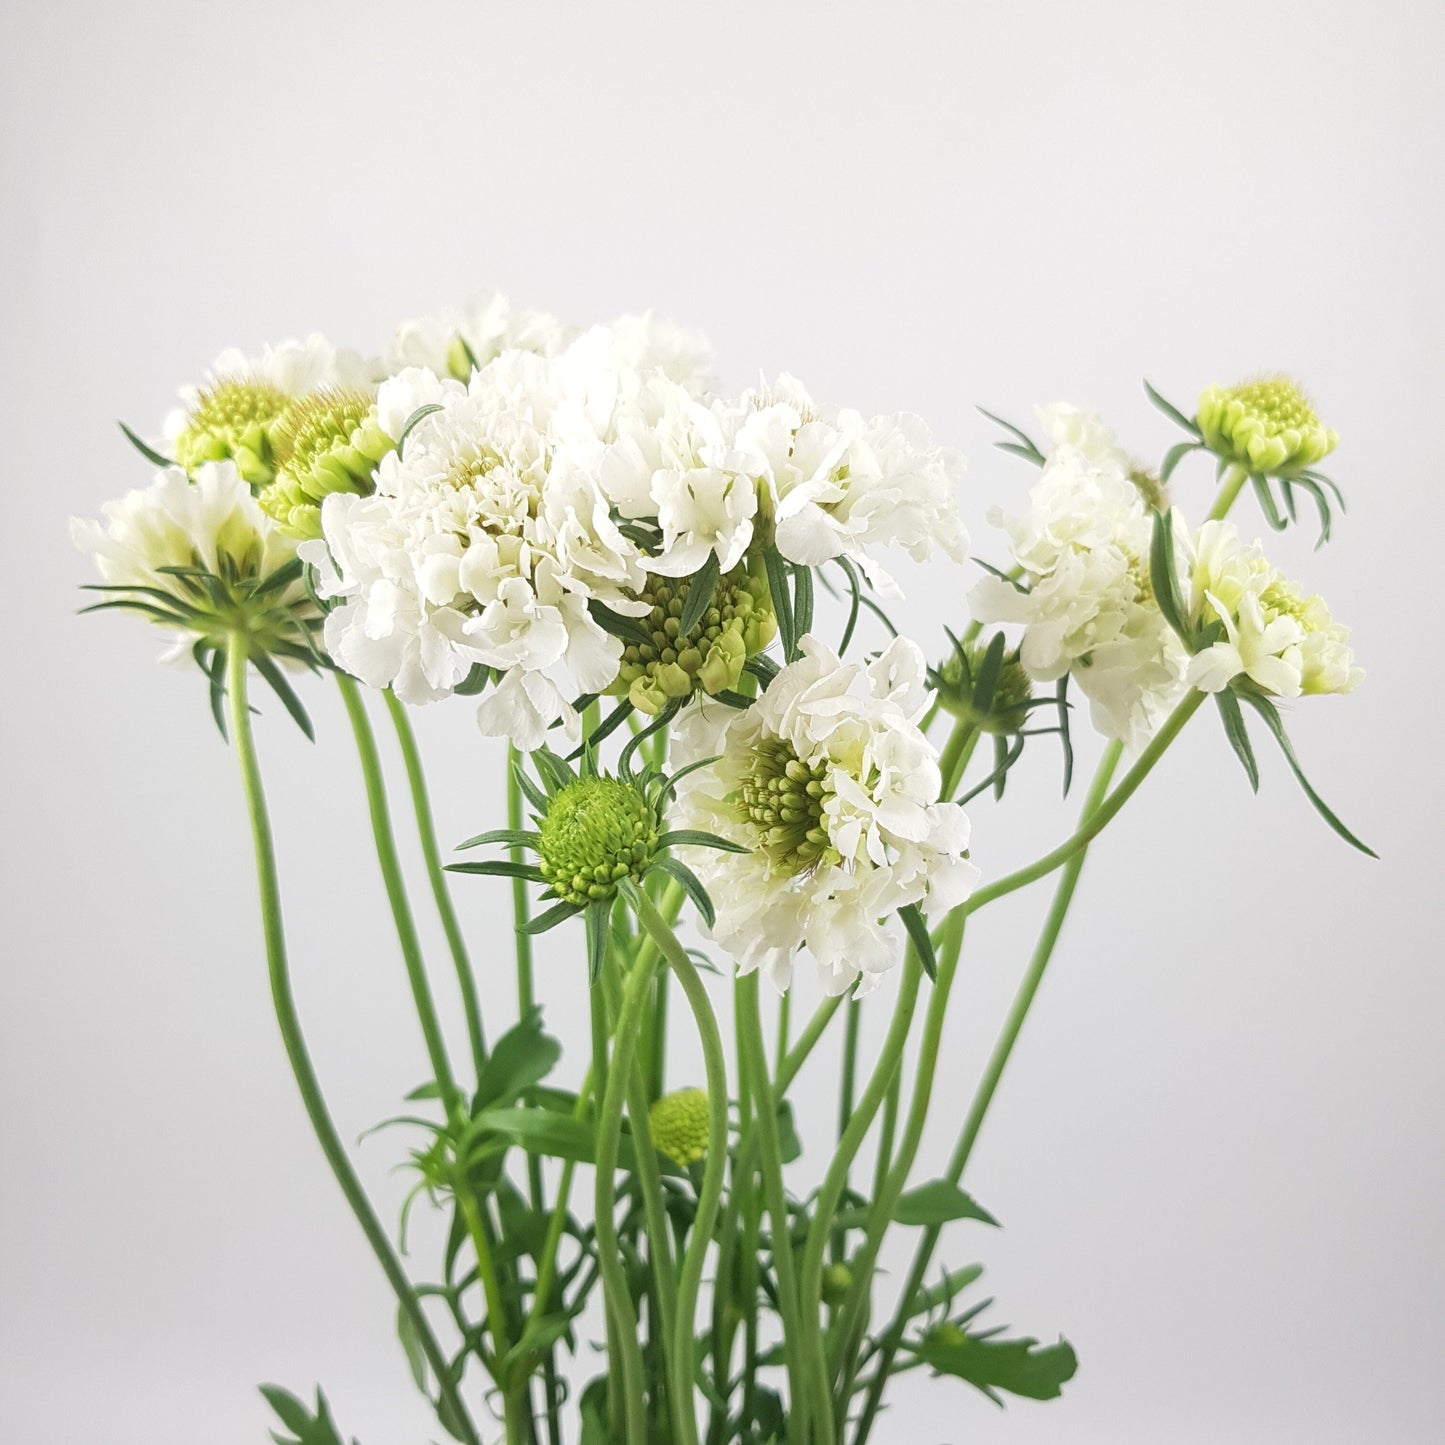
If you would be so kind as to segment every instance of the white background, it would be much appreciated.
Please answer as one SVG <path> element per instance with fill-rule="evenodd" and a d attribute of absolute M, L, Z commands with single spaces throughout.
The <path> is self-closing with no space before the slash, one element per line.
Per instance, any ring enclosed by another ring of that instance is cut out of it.
<path fill-rule="evenodd" d="M 1303 376 L 1343 443 L 1330 466 L 1353 504 L 1333 546 L 1312 554 L 1308 529 L 1268 542 L 1275 559 L 1330 598 L 1371 674 L 1363 693 L 1299 706 L 1290 727 L 1315 781 L 1383 860 L 1354 855 L 1320 824 L 1262 738 L 1263 792 L 1254 799 L 1205 711 L 1090 860 L 1079 905 L 965 1181 L 1007 1228 L 958 1227 L 945 1258 L 985 1262 L 997 1320 L 1075 1341 L 1083 1363 L 1063 1402 L 996 1409 L 958 1383 L 911 1377 L 884 1441 L 1406 1445 L 1442 1439 L 1437 1382 L 1445 1329 L 1442 1193 L 1440 622 L 1442 323 L 1442 12 L 1431 3 L 1254 4 L 729 6 L 18 4 L 4 6 L 2 196 L 5 657 L 0 1004 L 0 1438 L 32 1445 L 251 1445 L 265 1438 L 258 1380 L 325 1384 L 345 1428 L 373 1445 L 427 1438 L 392 1336 L 388 1298 L 310 1138 L 269 1014 L 241 797 L 195 674 L 154 668 L 155 638 L 119 618 L 74 619 L 86 566 L 67 544 L 66 518 L 147 479 L 112 418 L 154 431 L 173 394 L 220 349 L 317 330 L 378 347 L 394 322 L 490 286 L 579 322 L 650 305 L 710 333 L 730 384 L 787 368 L 834 403 L 919 411 L 972 461 L 962 502 L 981 553 L 997 557 L 983 513 L 1022 500 L 1029 469 L 996 452 L 975 401 L 1024 420 L 1031 402 L 1062 396 L 1106 410 L 1138 455 L 1157 458 L 1174 436 L 1142 398 L 1142 374 L 1188 405 L 1204 384 L 1279 366 Z M 301 1006 L 347 1137 L 387 1114 L 425 1068 L 366 837 L 357 771 L 333 692 L 315 686 L 316 750 L 268 708 L 260 738 L 279 827 Z M 1024 959 L 1044 890 L 1001 904 L 973 931 L 919 1178 L 939 1168 Z M 500 764 L 461 700 L 418 717 L 447 843 L 498 820 Z M 994 877 L 1063 835 L 1056 755 L 1034 744 L 1003 811 L 975 808 L 975 859 Z M 460 888 L 496 1030 L 512 1004 L 504 886 Z M 902 619 L 935 650 L 975 570 L 912 570 Z M 541 976 L 573 1065 L 584 1041 L 579 961 L 554 935 Z M 818 1168 L 834 1065 L 822 1055 L 801 1081 Z M 398 1136 L 364 1146 L 364 1171 L 391 1206 Z M 1185 466 L 1177 496 L 1197 517 L 1210 477 Z M 439 948 L 433 948 L 453 1038 L 462 1039 Z M 887 987 L 866 1014 L 872 1039 L 890 1007 Z"/>

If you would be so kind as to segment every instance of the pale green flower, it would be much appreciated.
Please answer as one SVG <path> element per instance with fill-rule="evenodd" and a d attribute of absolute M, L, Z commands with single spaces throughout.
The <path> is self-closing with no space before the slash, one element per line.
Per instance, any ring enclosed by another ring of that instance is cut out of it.
<path fill-rule="evenodd" d="M 706 1156 L 709 1136 L 709 1114 L 707 1093 L 699 1088 L 685 1088 L 665 1095 L 654 1103 L 649 1111 L 649 1122 L 654 1146 L 661 1153 L 684 1167 L 700 1161 Z"/>
<path fill-rule="evenodd" d="M 1311 404 L 1296 384 L 1288 378 L 1278 374 L 1231 387 L 1209 386 L 1199 400 L 1197 420 L 1206 445 L 1222 458 L 1244 467 L 1252 475 L 1292 476 L 1317 464 L 1337 446 L 1338 433 L 1322 426 Z"/>

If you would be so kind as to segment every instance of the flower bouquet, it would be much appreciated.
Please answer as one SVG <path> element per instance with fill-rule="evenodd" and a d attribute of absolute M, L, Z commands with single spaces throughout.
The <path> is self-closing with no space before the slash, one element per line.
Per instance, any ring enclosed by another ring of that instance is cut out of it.
<path fill-rule="evenodd" d="M 235 752 L 254 840 L 266 960 L 280 1031 L 310 1123 L 369 1249 L 395 1293 L 402 1357 L 442 1430 L 460 1442 L 865 1445 L 916 1368 L 954 1377 L 991 1398 L 1053 1399 L 1076 1371 L 1072 1347 L 1007 1334 L 976 1295 L 980 1267 L 934 1268 L 942 1234 L 996 1223 L 963 1185 L 972 1149 L 1059 937 L 1087 852 L 1194 715 L 1210 701 L 1252 788 L 1260 782 L 1253 737 L 1268 733 L 1324 821 L 1367 853 L 1306 781 L 1284 729 L 1280 701 L 1354 689 L 1362 676 L 1326 604 L 1281 576 L 1228 517 L 1246 492 L 1275 530 L 1308 516 L 1328 539 L 1342 498 L 1318 467 L 1337 442 L 1293 383 L 1277 376 L 1205 391 L 1191 416 L 1148 389 L 1175 436 L 1156 468 L 1133 461 L 1099 417 L 1059 404 L 1038 409 L 1036 431 L 999 420 L 1001 450 L 1037 473 L 1022 516 L 992 515 L 1003 541 L 962 600 L 970 547 L 955 504 L 962 462 L 916 418 L 825 408 L 788 375 L 735 396 L 718 390 L 698 339 L 645 315 L 579 331 L 486 297 L 461 312 L 405 324 L 378 358 L 340 350 L 318 336 L 248 356 L 227 352 L 153 438 L 125 434 L 159 474 L 73 531 L 101 573 L 92 608 L 129 611 L 161 627 L 205 679 L 214 721 Z M 311 737 L 304 690 L 326 676 L 339 689 L 360 758 L 377 856 L 431 1069 L 398 1116 L 412 1185 L 398 1221 L 378 1216 L 328 1111 L 295 1003 L 253 715 L 270 699 Z M 1052 885 L 1036 944 L 945 1167 L 933 1178 L 915 1169 L 970 914 L 1045 879 Z M 1106 740 L 1080 809 L 1028 866 L 1002 875 L 970 850 L 969 805 L 987 805 L 989 833 L 1029 738 L 1052 738 L 1067 795 L 1083 720 Z M 438 840 L 409 708 L 468 696 L 506 780 L 507 811 L 464 840 Z M 430 895 L 452 955 L 445 981 L 423 957 L 373 726 L 379 708 L 403 760 Z M 894 631 L 886 549 L 959 570 L 959 607 L 922 646 Z M 838 1137 L 809 1141 L 822 1183 L 802 1193 L 791 1091 L 827 1032 L 842 1032 Z M 534 993 L 533 940 L 557 929 L 590 999 L 590 1036 L 562 1041 L 550 1034 Z M 491 955 L 480 980 L 453 905 L 453 886 L 511 889 L 516 1007 Z M 264 1386 L 282 1445 L 343 1445 L 326 1398 Z M 436 1211 L 445 1249 L 427 1266 L 407 1254 L 406 1224 L 417 1209 Z M 706 1077 L 669 1078 L 669 1043 L 692 1029 Z M 1171 499 L 1186 473 L 1212 472 L 1197 528 Z M 877 1269 L 891 1230 L 916 1240 L 901 1279 Z M 466 1057 L 448 1051 L 442 988 L 466 1014 Z M 890 1018 L 876 1053 L 860 1046 L 864 1008 Z"/>

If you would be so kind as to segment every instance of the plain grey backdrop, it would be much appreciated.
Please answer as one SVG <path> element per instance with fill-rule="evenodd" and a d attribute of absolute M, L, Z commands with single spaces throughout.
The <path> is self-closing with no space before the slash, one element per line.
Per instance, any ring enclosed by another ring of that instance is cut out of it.
<path fill-rule="evenodd" d="M 242 799 L 195 674 L 154 667 L 158 638 L 119 618 L 75 619 L 87 566 L 69 548 L 65 519 L 148 479 L 113 419 L 149 430 L 218 349 L 322 330 L 359 347 L 381 346 L 394 322 L 489 288 L 582 322 L 649 305 L 709 333 L 729 384 L 787 368 L 837 404 L 918 410 L 971 460 L 962 503 L 981 555 L 998 557 L 983 513 L 1022 502 L 1029 469 L 998 452 L 974 402 L 1025 420 L 1032 402 L 1062 397 L 1104 409 L 1139 456 L 1157 458 L 1174 436 L 1142 396 L 1141 376 L 1188 405 L 1206 383 L 1282 367 L 1303 377 L 1343 441 L 1330 466 L 1352 502 L 1333 545 L 1316 554 L 1309 527 L 1269 541 L 1270 553 L 1353 624 L 1365 690 L 1291 710 L 1295 742 L 1319 787 L 1383 858 L 1360 858 L 1324 829 L 1264 740 L 1261 796 L 1253 797 L 1207 711 L 1104 838 L 965 1182 L 1006 1228 L 958 1227 L 943 1257 L 984 1262 L 996 1321 L 1075 1342 L 1083 1363 L 1063 1402 L 997 1409 L 959 1384 L 910 1376 L 884 1441 L 1139 1445 L 1420 1445 L 1445 1438 L 1437 1397 L 1445 1308 L 1441 919 L 1442 223 L 1442 14 L 1436 4 L 606 5 L 6 4 L 0 52 L 4 445 L 3 965 L 0 969 L 0 1438 L 32 1445 L 252 1445 L 266 1437 L 257 1381 L 326 1386 L 345 1429 L 376 1445 L 428 1438 L 392 1335 L 390 1302 L 310 1138 L 269 1013 Z M 357 770 L 333 691 L 315 685 L 316 749 L 267 708 L 260 739 L 279 829 L 298 988 L 320 1069 L 348 1138 L 392 1111 L 424 1067 L 365 829 Z M 1029 890 L 973 929 L 919 1178 L 939 1168 L 1026 955 L 1045 892 Z M 498 821 L 501 760 L 461 699 L 418 716 L 445 842 Z M 1058 801 L 1058 758 L 1045 741 L 1031 749 L 1003 809 L 975 808 L 975 859 L 995 877 L 1062 837 L 1078 801 Z M 503 886 L 459 887 L 496 1027 L 513 1005 Z M 977 571 L 906 568 L 902 621 L 935 650 Z M 556 936 L 541 960 L 552 1024 L 577 1058 L 585 1037 L 578 957 Z M 800 1082 L 815 1171 L 831 1124 L 833 1055 L 822 1054 Z M 390 1210 L 401 1138 L 364 1144 L 362 1168 Z M 1198 517 L 1211 478 L 1185 466 L 1176 495 Z M 870 1048 L 890 1005 L 887 986 L 866 1011 Z M 459 1015 L 434 948 L 454 1038 Z"/>

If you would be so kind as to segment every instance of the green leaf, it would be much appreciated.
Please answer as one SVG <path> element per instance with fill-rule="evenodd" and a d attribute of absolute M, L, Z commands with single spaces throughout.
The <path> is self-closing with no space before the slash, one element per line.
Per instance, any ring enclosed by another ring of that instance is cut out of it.
<path fill-rule="evenodd" d="M 1186 441 L 1176 444 L 1167 452 L 1160 469 L 1160 484 L 1167 484 L 1173 472 L 1184 457 L 1193 451 L 1203 449 L 1203 443 Z"/>
<path fill-rule="evenodd" d="M 525 1018 L 498 1038 L 486 1060 L 478 1080 L 476 1102 L 479 1108 L 512 1102 L 542 1080 L 555 1066 L 562 1056 L 562 1045 L 543 1030 L 541 1008 L 533 1008 Z"/>
<path fill-rule="evenodd" d="M 799 639 L 812 632 L 815 604 L 814 579 L 811 567 L 801 564 L 794 564 L 792 568 L 794 579 L 794 626 Z"/>
<path fill-rule="evenodd" d="M 164 456 L 153 449 L 147 444 L 123 422 L 116 422 L 125 436 L 138 452 L 154 465 L 164 468 L 168 468 L 177 465 L 173 460 Z"/>
<path fill-rule="evenodd" d="M 974 1264 L 950 1271 L 945 1271 L 938 1282 L 917 1291 L 903 1318 L 910 1319 L 928 1313 L 937 1308 L 951 1309 L 953 1301 L 959 1293 L 980 1278 L 983 1272 L 982 1265 Z"/>
<path fill-rule="evenodd" d="M 1077 1358 L 1072 1347 L 1062 1339 L 1056 1345 L 1042 1346 L 1033 1338 L 1005 1340 L 968 1335 L 953 1325 L 943 1324 L 928 1332 L 918 1344 L 903 1346 L 933 1368 L 936 1373 L 955 1376 L 975 1386 L 998 1403 L 996 1392 L 1000 1390 L 1025 1398 L 1041 1400 L 1056 1399 L 1077 1370 Z"/>
<path fill-rule="evenodd" d="M 696 846 L 707 847 L 731 853 L 746 854 L 752 851 L 749 847 L 738 844 L 706 831 L 690 829 L 679 829 L 666 832 L 658 838 L 657 845 L 659 849 L 676 846 Z"/>
<path fill-rule="evenodd" d="M 474 696 L 480 694 L 485 688 L 491 677 L 491 668 L 479 663 L 474 663 L 465 678 L 453 688 L 454 694 L 462 696 Z"/>
<path fill-rule="evenodd" d="M 961 1219 L 970 1219 L 998 1227 L 998 1221 L 968 1194 L 948 1179 L 936 1179 L 910 1190 L 900 1197 L 894 1212 L 895 1221 L 904 1226 L 923 1226 L 938 1225 Z"/>
<path fill-rule="evenodd" d="M 1183 612 L 1183 606 L 1175 566 L 1172 523 L 1172 509 L 1154 513 L 1149 560 L 1151 585 L 1157 603 L 1165 619 L 1187 647 L 1191 647 L 1191 639 Z"/>
<path fill-rule="evenodd" d="M 785 663 L 791 663 L 797 655 L 797 635 L 790 588 L 788 564 L 775 549 L 770 548 L 764 552 L 764 562 L 771 597 L 782 643 Z"/>
<path fill-rule="evenodd" d="M 979 664 L 973 687 L 973 704 L 978 715 L 985 715 L 990 711 L 1002 667 L 1006 645 L 1005 635 L 1001 632 L 993 635 Z"/>
<path fill-rule="evenodd" d="M 1021 445 L 1017 447 L 1011 447 L 1006 443 L 995 443 L 999 447 L 1010 450 L 1042 466 L 1044 456 L 1034 441 L 1021 429 L 982 407 L 975 407 L 983 416 L 1014 436 Z"/>
<path fill-rule="evenodd" d="M 715 911 L 705 887 L 689 867 L 671 855 L 657 859 L 655 866 L 665 872 L 681 885 L 709 928 L 715 923 Z"/>
<path fill-rule="evenodd" d="M 498 843 L 514 846 L 535 847 L 540 843 L 540 834 L 534 831 L 503 828 L 492 830 L 476 836 L 456 845 L 456 851 L 462 851 L 475 847 Z"/>
<path fill-rule="evenodd" d="M 397 1332 L 416 1386 L 422 1392 L 426 1393 L 428 1377 L 426 1356 L 412 1316 L 405 1306 L 399 1306 L 397 1314 Z"/>
<path fill-rule="evenodd" d="M 538 935 L 579 914 L 582 910 L 575 905 L 565 902 L 559 902 L 518 927 L 515 931 L 529 935 Z"/>
<path fill-rule="evenodd" d="M 502 876 L 523 879 L 527 881 L 540 884 L 545 881 L 539 869 L 534 865 L 519 861 L 495 859 L 444 864 L 444 871 L 462 874 L 485 876 Z"/>
<path fill-rule="evenodd" d="M 620 727 L 635 711 L 635 705 L 625 697 L 599 724 L 572 755 L 574 759 L 580 757 L 587 748 L 594 748 Z"/>
<path fill-rule="evenodd" d="M 553 753 L 547 748 L 543 747 L 531 752 L 532 763 L 547 792 L 549 798 L 576 781 L 576 777 L 566 762 Z"/>
<path fill-rule="evenodd" d="M 1261 509 L 1269 526 L 1275 531 L 1284 531 L 1287 525 L 1286 519 L 1279 512 L 1267 477 L 1260 475 L 1252 475 L 1250 479 Z"/>
<path fill-rule="evenodd" d="M 1257 764 L 1250 740 L 1247 733 L 1238 699 L 1233 691 L 1227 689 L 1216 694 L 1215 698 L 1229 742 L 1244 769 L 1253 791 L 1258 793 L 1259 777 Z"/>
<path fill-rule="evenodd" d="M 974 798 L 993 786 L 997 796 L 1000 791 L 1000 785 L 1009 770 L 1021 755 L 1026 739 L 1021 732 L 1006 752 L 1001 753 L 1002 737 L 995 738 L 995 768 L 987 777 L 956 801 L 959 806 L 964 806 Z"/>
<path fill-rule="evenodd" d="M 1243 692 L 1240 696 L 1260 713 L 1283 752 L 1296 779 L 1310 802 L 1325 821 L 1338 835 L 1353 847 L 1373 858 L 1378 858 L 1378 854 L 1354 835 L 1328 807 L 1307 780 L 1285 731 L 1279 712 L 1270 700 L 1254 692 Z"/>
<path fill-rule="evenodd" d="M 483 1110 L 474 1116 L 463 1136 L 470 1144 L 485 1147 L 488 1134 L 498 1136 L 530 1153 L 585 1164 L 595 1164 L 596 1153 L 594 1125 L 587 1121 L 537 1108 L 512 1107 Z M 624 1131 L 620 1141 L 618 1167 L 630 1173 L 636 1170 L 636 1155 L 630 1134 Z M 676 1176 L 685 1172 L 660 1155 L 657 1162 L 661 1172 Z"/>
<path fill-rule="evenodd" d="M 849 584 L 850 592 L 850 609 L 839 647 L 839 656 L 845 654 L 854 634 L 861 604 L 861 581 L 858 573 L 851 560 L 841 555 L 834 560 L 844 572 Z"/>
<path fill-rule="evenodd" d="M 917 904 L 908 904 L 898 910 L 898 915 L 903 923 L 924 970 L 931 982 L 937 980 L 937 962 L 929 930 Z"/>
<path fill-rule="evenodd" d="M 720 569 L 717 554 L 713 550 L 690 581 L 688 595 L 679 622 L 679 636 L 685 638 L 697 625 L 713 600 L 720 575 Z"/>
<path fill-rule="evenodd" d="M 585 924 L 589 985 L 595 985 L 600 978 L 606 951 L 610 906 L 605 901 L 589 905 L 585 910 Z"/>
<path fill-rule="evenodd" d="M 652 646 L 653 640 L 651 633 L 637 619 L 613 612 L 597 599 L 591 599 L 588 604 L 589 614 L 605 631 L 625 642 L 647 647 Z"/>
<path fill-rule="evenodd" d="M 264 653 L 257 653 L 252 660 L 258 671 L 275 693 L 293 720 L 310 742 L 316 741 L 314 731 L 305 707 L 272 658 Z"/>
<path fill-rule="evenodd" d="M 786 1098 L 778 1102 L 777 1113 L 778 1139 L 781 1157 L 780 1162 L 786 1165 L 797 1160 L 803 1154 L 803 1147 L 797 1131 L 792 1105 Z"/>
<path fill-rule="evenodd" d="M 1187 417 L 1158 393 L 1148 381 L 1144 380 L 1144 387 L 1151 402 L 1162 412 L 1182 428 L 1199 438 L 1202 434 L 1197 422 Z"/>
<path fill-rule="evenodd" d="M 396 451 L 398 462 L 404 458 L 404 447 L 407 440 L 414 427 L 427 416 L 442 410 L 441 404 L 431 403 L 419 407 L 408 417 L 397 440 Z"/>
<path fill-rule="evenodd" d="M 1063 755 L 1063 795 L 1067 797 L 1071 787 L 1073 771 L 1074 756 L 1069 719 L 1069 706 L 1067 700 L 1067 692 L 1070 674 L 1066 672 L 1061 676 L 1056 685 L 1056 705 L 1058 713 L 1060 742 Z"/>
<path fill-rule="evenodd" d="M 314 1414 L 295 1396 L 275 1385 L 262 1385 L 259 1390 L 277 1416 L 295 1438 L 287 1437 L 273 1431 L 272 1438 L 279 1445 L 345 1445 L 333 1421 L 325 1396 L 318 1387 Z"/>

